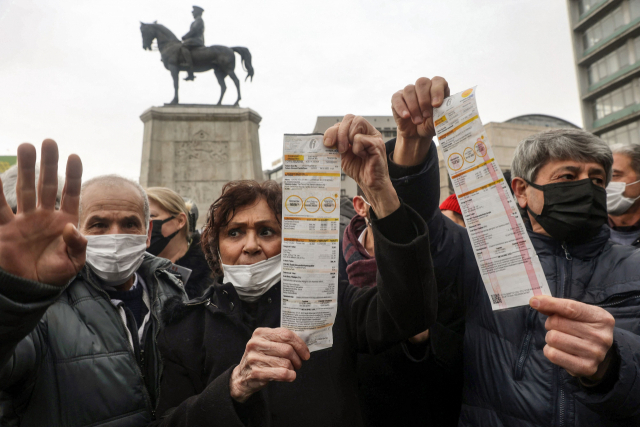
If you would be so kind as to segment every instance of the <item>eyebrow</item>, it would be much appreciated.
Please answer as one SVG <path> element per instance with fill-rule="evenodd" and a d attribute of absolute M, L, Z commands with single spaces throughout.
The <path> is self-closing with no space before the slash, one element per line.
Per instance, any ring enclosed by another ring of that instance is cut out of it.
<path fill-rule="evenodd" d="M 256 221 L 254 224 L 258 227 L 264 225 L 270 225 L 278 222 L 272 219 L 266 219 L 264 220 Z M 247 222 L 231 222 L 227 225 L 226 229 L 239 227 L 246 226 Z"/>
<path fill-rule="evenodd" d="M 605 172 L 603 168 L 602 168 L 593 167 L 588 170 L 589 175 L 594 174 L 598 174 L 605 175 Z"/>

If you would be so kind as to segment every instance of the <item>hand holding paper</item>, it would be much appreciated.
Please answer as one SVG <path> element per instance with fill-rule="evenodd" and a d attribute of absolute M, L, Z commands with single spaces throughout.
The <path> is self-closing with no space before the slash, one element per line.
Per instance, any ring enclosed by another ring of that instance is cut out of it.
<path fill-rule="evenodd" d="M 364 192 L 378 218 L 382 218 L 392 213 L 399 208 L 400 203 L 389 176 L 387 162 L 385 145 L 381 135 L 370 123 L 360 116 L 346 115 L 341 123 L 338 123 L 326 131 L 324 137 L 324 146 L 329 147 L 337 147 L 341 155 L 341 165 L 344 172 L 355 180 Z"/>
<path fill-rule="evenodd" d="M 302 360 L 308 360 L 310 356 L 309 350 L 304 342 L 292 331 L 282 328 L 258 328 L 254 332 L 252 337 L 247 344 L 245 352 L 239 365 L 235 367 L 230 380 L 230 393 L 232 398 L 241 403 L 245 402 L 251 395 L 265 387 L 271 381 L 291 382 L 295 380 L 296 376 L 295 370 L 302 368 Z"/>
<path fill-rule="evenodd" d="M 615 324 L 615 320 L 611 314 L 602 308 L 567 299 L 556 298 L 547 296 L 539 296 L 531 299 L 530 305 L 541 313 L 548 316 L 545 325 L 547 331 L 544 354 L 551 362 L 567 370 L 570 375 L 584 377 L 596 381 L 601 380 L 607 370 L 610 358 L 605 358 L 613 345 L 613 331 Z"/>

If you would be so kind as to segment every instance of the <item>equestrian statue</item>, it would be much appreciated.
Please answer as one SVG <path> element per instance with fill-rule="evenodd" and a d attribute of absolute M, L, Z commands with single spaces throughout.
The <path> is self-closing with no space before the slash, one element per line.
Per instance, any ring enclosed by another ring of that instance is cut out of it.
<path fill-rule="evenodd" d="M 244 47 L 230 47 L 215 45 L 206 47 L 204 43 L 204 23 L 202 16 L 204 9 L 194 5 L 192 13 L 194 20 L 188 33 L 183 36 L 181 41 L 167 28 L 156 22 L 149 24 L 141 23 L 141 30 L 144 50 L 152 50 L 152 42 L 156 40 L 165 68 L 170 71 L 173 79 L 175 96 L 170 104 L 179 104 L 179 71 L 187 71 L 188 75 L 184 80 L 191 81 L 195 80 L 194 72 L 198 73 L 213 70 L 221 89 L 220 97 L 217 105 L 221 105 L 226 89 L 225 79 L 228 75 L 233 81 L 237 89 L 238 96 L 234 105 L 237 106 L 241 100 L 240 83 L 235 73 L 235 56 L 234 52 L 240 55 L 243 67 L 247 73 L 245 81 L 249 78 L 253 79 L 254 71 L 249 50 Z"/>

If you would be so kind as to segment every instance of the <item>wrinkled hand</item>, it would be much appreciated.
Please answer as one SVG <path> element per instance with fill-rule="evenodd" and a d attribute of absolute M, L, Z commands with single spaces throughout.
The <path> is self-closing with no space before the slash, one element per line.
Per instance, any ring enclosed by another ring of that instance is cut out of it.
<path fill-rule="evenodd" d="M 302 360 L 307 360 L 311 357 L 308 348 L 301 338 L 291 331 L 284 328 L 258 328 L 254 332 L 252 337 L 247 344 L 245 352 L 239 365 L 234 369 L 230 381 L 230 393 L 232 398 L 241 403 L 245 402 L 251 395 L 265 387 L 270 381 L 293 382 L 297 376 L 295 370 L 302 368 Z"/>
<path fill-rule="evenodd" d="M 393 160 L 400 165 L 409 166 L 419 164 L 427 154 L 431 141 L 436 134 L 433 119 L 433 108 L 441 106 L 444 99 L 450 95 L 448 83 L 443 77 L 436 77 L 430 79 L 422 77 L 417 80 L 415 85 L 411 84 L 394 94 L 391 99 L 393 116 L 396 122 L 398 135 Z"/>
<path fill-rule="evenodd" d="M 70 155 L 67 162 L 66 179 L 59 212 L 55 210 L 57 187 L 58 148 L 54 140 L 45 140 L 42 144 L 42 155 L 37 196 L 36 198 L 35 176 L 36 148 L 30 144 L 21 144 L 18 149 L 18 179 L 16 189 L 18 208 L 15 216 L 7 203 L 0 184 L 0 268 L 7 272 L 21 277 L 56 286 L 64 286 L 80 271 L 85 262 L 86 240 L 78 231 L 75 226 L 78 222 L 78 209 L 81 185 L 82 165 L 80 158 L 76 155 Z"/>
<path fill-rule="evenodd" d="M 344 117 L 342 122 L 336 124 L 327 130 L 324 135 L 324 145 L 328 147 L 337 147 L 341 155 L 341 165 L 344 172 L 356 181 L 365 194 L 367 200 L 371 205 L 378 217 L 382 218 L 394 212 L 401 205 L 389 177 L 385 144 L 379 131 L 362 117 L 348 114 Z"/>
<path fill-rule="evenodd" d="M 551 362 L 565 369 L 570 375 L 578 377 L 585 377 L 593 381 L 601 380 L 607 370 L 610 358 L 603 363 L 613 344 L 613 332 L 615 324 L 615 320 L 612 315 L 602 308 L 567 299 L 556 298 L 547 296 L 540 296 L 530 299 L 530 305 L 541 313 L 549 316 L 544 326 L 547 330 L 544 354 Z"/>

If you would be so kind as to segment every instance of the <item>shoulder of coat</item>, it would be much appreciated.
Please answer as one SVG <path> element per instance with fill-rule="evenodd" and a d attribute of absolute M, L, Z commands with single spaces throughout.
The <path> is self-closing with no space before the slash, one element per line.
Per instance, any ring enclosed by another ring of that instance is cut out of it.
<path fill-rule="evenodd" d="M 165 301 L 162 311 L 162 321 L 165 326 L 174 325 L 182 320 L 192 313 L 203 309 L 209 305 L 213 289 L 209 288 L 202 296 L 188 301 L 183 300 L 183 298 L 179 296 L 173 296 Z"/>

